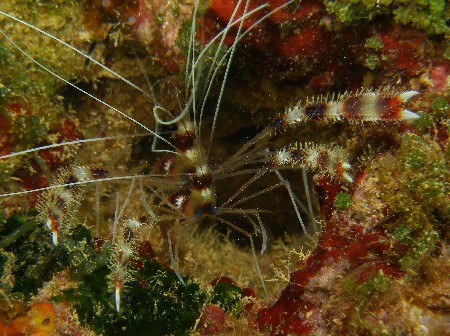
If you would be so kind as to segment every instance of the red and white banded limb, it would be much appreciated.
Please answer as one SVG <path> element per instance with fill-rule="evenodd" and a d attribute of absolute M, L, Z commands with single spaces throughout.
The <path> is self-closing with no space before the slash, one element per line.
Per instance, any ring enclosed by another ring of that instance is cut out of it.
<path fill-rule="evenodd" d="M 121 299 L 123 290 L 127 282 L 133 279 L 132 270 L 130 267 L 130 263 L 132 260 L 137 258 L 136 249 L 136 244 L 133 239 L 135 232 L 141 225 L 141 223 L 135 219 L 128 219 L 121 222 L 120 232 L 117 236 L 117 240 L 114 244 L 113 251 L 109 263 L 109 268 L 111 269 L 111 273 L 109 276 L 110 284 L 114 291 L 115 305 L 116 311 L 120 313 L 121 305 Z"/>
<path fill-rule="evenodd" d="M 57 246 L 61 231 L 65 225 L 71 222 L 71 209 L 77 206 L 80 192 L 80 185 L 87 182 L 104 179 L 110 176 L 105 169 L 93 167 L 92 168 L 80 166 L 70 171 L 65 169 L 58 175 L 54 183 L 42 195 L 39 201 L 38 208 L 40 215 L 45 222 L 52 235 L 52 243 Z"/>
<path fill-rule="evenodd" d="M 374 122 L 396 122 L 416 119 L 420 116 L 404 107 L 405 103 L 412 97 L 420 93 L 418 91 L 394 92 L 388 88 L 384 88 L 376 91 L 370 90 L 363 90 L 353 93 L 346 93 L 338 96 L 324 97 L 308 100 L 304 103 L 300 102 L 293 107 L 286 110 L 285 114 L 276 119 L 273 125 L 274 130 L 287 126 L 292 126 L 305 121 L 332 121 L 347 120 L 351 122 L 365 121 Z"/>
<path fill-rule="evenodd" d="M 279 149 L 274 153 L 270 155 L 271 164 L 271 168 L 276 169 L 277 167 L 290 166 L 299 168 L 304 167 L 308 169 L 317 170 L 324 174 L 327 174 L 333 177 L 343 179 L 349 182 L 353 182 L 353 178 L 348 173 L 348 171 L 351 167 L 348 162 L 346 153 L 342 148 L 334 146 L 330 147 L 323 145 L 308 144 L 296 144 Z"/>

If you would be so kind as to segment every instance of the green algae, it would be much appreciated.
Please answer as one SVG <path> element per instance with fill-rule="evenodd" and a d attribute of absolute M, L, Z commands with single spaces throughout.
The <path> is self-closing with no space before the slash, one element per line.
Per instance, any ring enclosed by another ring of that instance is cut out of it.
<path fill-rule="evenodd" d="M 0 121 L 1 132 L 7 132 L 2 144 L 3 155 L 35 147 L 46 142 L 52 142 L 51 126 L 61 119 L 65 112 L 63 101 L 60 95 L 66 84 L 54 76 L 46 72 L 34 62 L 30 58 L 40 63 L 62 77 L 71 80 L 84 77 L 86 70 L 84 63 L 84 58 L 71 52 L 60 44 L 23 24 L 0 14 L 0 28 L 8 38 L 0 34 Z M 8 1 L 1 4 L 0 9 L 44 30 L 54 36 L 62 37 L 79 49 L 83 49 L 88 34 L 80 34 L 84 30 L 75 22 L 82 22 L 82 13 L 78 2 L 74 1 Z M 18 170 L 32 172 L 32 155 L 23 155 L 14 157 L 0 163 L 0 177 L 5 181 L 10 181 L 12 177 Z M 14 183 L 2 185 L 1 189 L 12 187 Z M 17 49 L 21 48 L 23 52 Z"/>
<path fill-rule="evenodd" d="M 335 14 L 339 21 L 347 24 L 351 24 L 359 21 L 366 20 L 371 20 L 375 17 L 381 15 L 387 14 L 389 11 L 387 5 L 389 5 L 391 1 L 382 1 L 382 6 L 377 6 L 377 0 L 360 1 L 350 0 L 333 1 L 325 0 L 324 2 L 328 12 Z"/>
<path fill-rule="evenodd" d="M 42 227 L 34 225 L 34 214 L 23 214 L 15 213 L 5 219 L 0 231 L 0 237 L 6 237 L 18 228 L 26 226 L 30 223 L 33 225 L 33 231 L 28 230 L 19 236 L 15 236 L 13 242 L 10 242 L 6 247 L 2 249 L 1 262 L 4 266 L 9 263 L 8 267 L 2 267 L 2 280 L 0 287 L 5 294 L 11 299 L 17 299 L 24 302 L 30 299 L 42 286 L 45 281 L 49 281 L 53 273 L 60 270 L 62 265 L 58 263 L 59 253 L 50 243 L 48 234 Z"/>
<path fill-rule="evenodd" d="M 383 48 L 383 44 L 381 40 L 378 36 L 374 36 L 372 37 L 367 39 L 365 45 L 365 47 L 377 51 L 381 50 Z"/>
<path fill-rule="evenodd" d="M 244 293 L 242 289 L 238 286 L 222 282 L 218 282 L 213 288 L 211 296 L 210 303 L 217 304 L 226 311 L 232 312 L 237 315 L 241 312 L 244 306 L 242 302 L 242 298 L 244 297 Z"/>
<path fill-rule="evenodd" d="M 55 301 L 67 300 L 76 310 L 79 317 L 97 333 L 112 335 L 166 335 L 170 334 L 177 335 L 185 335 L 194 325 L 200 313 L 200 309 L 205 299 L 197 284 L 189 284 L 185 287 L 180 284 L 175 274 L 152 261 L 147 260 L 143 266 L 143 270 L 137 271 L 136 278 L 127 285 L 124 295 L 124 309 L 118 315 L 113 306 L 113 297 L 109 288 L 105 285 L 110 270 L 105 266 L 96 270 L 82 281 L 78 287 L 64 291 L 62 295 L 55 297 Z"/>
<path fill-rule="evenodd" d="M 68 268 L 71 278 L 78 281 L 82 281 L 87 277 L 91 275 L 97 270 L 107 266 L 110 257 L 112 245 L 110 242 L 106 242 L 95 252 L 92 246 L 93 242 L 90 229 L 83 225 L 76 225 L 70 229 L 62 241 L 60 247 L 66 256 L 64 263 Z"/>
<path fill-rule="evenodd" d="M 365 66 L 369 69 L 372 70 L 376 69 L 381 62 L 381 60 L 379 56 L 375 55 L 370 55 L 366 58 L 365 62 Z"/>
<path fill-rule="evenodd" d="M 218 304 L 221 308 L 235 315 L 240 315 L 244 306 L 243 291 L 240 287 L 224 283 L 218 283 L 209 291 L 202 290 L 199 285 L 193 282 L 187 277 L 182 277 L 187 286 L 182 285 L 174 272 L 151 259 L 139 258 L 133 262 L 133 279 L 126 283 L 122 296 L 122 311 L 117 313 L 114 306 L 114 292 L 108 285 L 111 272 L 109 264 L 113 251 L 111 242 L 105 241 L 94 249 L 95 242 L 89 228 L 79 223 L 69 228 L 58 246 L 51 245 L 49 231 L 39 227 L 18 238 L 0 252 L 0 289 L 7 302 L 16 299 L 26 302 L 43 287 L 44 281 L 49 281 L 57 272 L 68 270 L 68 274 L 75 285 L 53 296 L 51 301 L 69 303 L 76 311 L 80 321 L 98 334 L 118 335 L 186 335 L 190 333 L 199 317 L 203 306 L 208 303 Z M 9 217 L 3 214 L 1 218 L 1 236 L 7 235 L 16 228 L 25 225 L 30 217 L 22 214 L 14 214 Z"/>
<path fill-rule="evenodd" d="M 0 287 L 2 294 L 7 296 L 7 300 L 18 299 L 25 302 L 40 289 L 45 281 L 49 281 L 57 272 L 68 268 L 71 279 L 76 281 L 76 287 L 68 289 L 53 297 L 53 301 L 58 302 L 64 301 L 72 304 L 81 320 L 99 334 L 118 335 L 144 335 L 150 331 L 155 335 L 184 335 L 194 326 L 206 297 L 197 284 L 190 283 L 185 287 L 181 285 L 175 273 L 150 260 L 144 262 L 142 269 L 136 270 L 136 278 L 126 287 L 123 313 L 119 314 L 115 311 L 112 290 L 106 285 L 110 271 L 107 264 L 112 251 L 110 242 L 105 242 L 96 252 L 92 247 L 93 239 L 89 229 L 83 225 L 76 225 L 69 230 L 61 244 L 55 247 L 50 243 L 48 231 L 37 228 L 27 235 L 19 238 L 0 253 L 1 279 Z M 0 234 L 4 235 L 29 220 L 27 215 L 15 214 L 2 220 L 2 226 Z M 229 291 L 218 288 L 215 292 L 219 297 L 224 298 L 229 294 L 222 294 Z M 230 309 L 234 309 L 228 300 Z"/>
<path fill-rule="evenodd" d="M 352 201 L 351 195 L 348 194 L 344 192 L 339 192 L 336 196 L 333 202 L 333 206 L 337 209 L 345 209 L 349 207 L 351 205 Z"/>
<path fill-rule="evenodd" d="M 424 112 L 420 114 L 418 119 L 415 122 L 416 127 L 421 131 L 424 131 L 431 127 L 434 123 L 434 121 L 433 117 L 429 114 Z"/>
<path fill-rule="evenodd" d="M 328 12 L 333 13 L 340 22 L 348 25 L 352 25 L 362 21 L 372 20 L 377 17 L 382 16 L 393 16 L 395 22 L 403 24 L 410 24 L 420 29 L 424 30 L 429 34 L 441 34 L 450 35 L 450 30 L 446 23 L 449 19 L 450 15 L 450 5 L 444 0 L 416 0 L 412 1 L 400 0 L 325 0 L 324 2 Z"/>
<path fill-rule="evenodd" d="M 388 302 L 392 299 L 393 295 L 392 293 L 397 284 L 394 278 L 385 274 L 382 270 L 377 271 L 373 271 L 366 276 L 364 280 L 360 280 L 360 274 L 351 274 L 344 277 L 338 284 L 340 294 L 339 299 L 345 302 L 334 302 L 334 304 L 343 304 L 344 309 L 348 309 L 345 315 L 345 321 L 341 321 L 347 325 L 346 331 L 352 334 L 371 334 L 382 334 L 382 331 L 386 329 L 382 322 L 375 317 L 378 323 L 373 323 L 374 313 L 378 310 L 381 303 Z"/>
<path fill-rule="evenodd" d="M 444 0 L 418 0 L 414 1 L 402 1 L 405 5 L 397 7 L 393 12 L 396 21 L 403 24 L 411 24 L 416 27 L 424 30 L 431 34 L 444 34 L 449 35 L 450 30 L 446 23 L 449 18 L 449 4 Z"/>
<path fill-rule="evenodd" d="M 427 261 L 429 256 L 435 251 L 437 242 L 439 241 L 439 235 L 437 231 L 431 228 L 426 227 L 420 230 L 415 230 L 410 232 L 411 236 L 408 237 L 408 239 L 404 239 L 405 244 L 410 245 L 410 249 L 407 252 L 399 261 L 401 268 L 406 271 L 418 269 L 422 263 Z"/>
<path fill-rule="evenodd" d="M 441 97 L 438 97 L 432 102 L 430 107 L 434 113 L 435 117 L 440 119 L 449 118 L 450 116 L 450 106 L 446 99 Z"/>
<path fill-rule="evenodd" d="M 388 292 L 391 286 L 392 281 L 390 277 L 386 275 L 381 271 L 370 274 L 367 280 L 361 283 L 353 276 L 349 276 L 343 279 L 340 285 L 343 292 L 353 298 L 354 301 L 357 306 L 361 306 L 371 300 L 375 300 L 380 298 L 384 293 Z"/>
<path fill-rule="evenodd" d="M 438 144 L 434 142 L 415 134 L 405 134 L 401 145 L 395 158 L 385 156 L 380 163 L 380 182 L 381 190 L 389 206 L 389 212 L 399 218 L 388 225 L 388 234 L 397 246 L 396 251 L 401 268 L 406 271 L 415 270 L 421 266 L 431 255 L 436 250 L 443 224 L 450 218 L 450 205 L 448 201 L 449 185 L 447 159 Z"/>
<path fill-rule="evenodd" d="M 443 56 L 446 60 L 450 60 L 450 41 L 448 40 L 446 40 L 444 44 L 443 42 L 444 53 L 443 51 Z"/>
<path fill-rule="evenodd" d="M 381 61 L 380 57 L 376 54 L 373 53 L 376 52 L 382 49 L 383 48 L 383 44 L 381 40 L 378 36 L 374 36 L 367 39 L 365 44 L 364 47 L 371 51 L 365 60 L 365 66 L 371 70 L 373 70 L 378 67 L 381 62 Z"/>

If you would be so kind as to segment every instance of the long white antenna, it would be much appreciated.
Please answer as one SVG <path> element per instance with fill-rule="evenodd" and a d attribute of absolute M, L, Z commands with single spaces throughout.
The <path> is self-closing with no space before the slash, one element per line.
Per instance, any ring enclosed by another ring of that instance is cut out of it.
<path fill-rule="evenodd" d="M 165 139 L 157 134 L 152 130 L 146 126 L 118 109 L 96 97 L 67 80 L 54 72 L 36 60 L 15 43 L 10 37 L 1 30 L 0 29 L 0 33 L 18 50 L 25 56 L 37 65 L 55 77 L 91 98 L 116 112 L 134 123 L 138 125 L 153 135 L 163 141 L 169 145 L 173 148 L 175 148 L 175 146 Z M 177 152 L 171 151 L 173 153 Z M 0 14 L 2 13 L 0 10 Z"/>
<path fill-rule="evenodd" d="M 112 136 L 102 137 L 96 138 L 82 139 L 71 141 L 52 144 L 38 147 L 29 149 L 14 153 L 4 155 L 0 157 L 0 159 L 4 159 L 13 157 L 42 150 L 44 150 L 63 146 L 93 142 L 106 140 L 117 139 L 129 138 L 136 137 L 141 137 L 149 135 L 149 133 L 136 133 L 138 134 Z"/>
<path fill-rule="evenodd" d="M 120 79 L 143 94 L 153 102 L 151 103 L 155 103 L 152 96 L 148 93 L 133 83 L 111 69 L 104 65 L 99 62 L 92 57 L 85 53 L 79 50 L 66 42 L 33 25 L 0 10 L 0 14 L 1 14 L 34 30 L 50 38 L 67 47 L 81 55 L 102 68 L 116 77 Z M 4 32 L 1 33 L 6 36 Z"/>

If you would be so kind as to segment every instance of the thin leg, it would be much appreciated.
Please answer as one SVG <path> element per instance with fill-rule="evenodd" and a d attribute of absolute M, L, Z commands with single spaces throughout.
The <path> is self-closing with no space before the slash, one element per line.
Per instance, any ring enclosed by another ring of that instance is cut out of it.
<path fill-rule="evenodd" d="M 99 183 L 95 183 L 95 204 L 96 220 L 95 233 L 96 237 L 99 237 L 100 235 L 100 190 L 99 192 L 100 185 Z"/>
<path fill-rule="evenodd" d="M 169 252 L 170 262 L 175 273 L 180 282 L 183 286 L 187 286 L 186 285 L 179 272 L 178 269 L 172 248 L 172 243 L 170 235 L 170 231 L 171 231 L 170 229 L 167 233 L 168 238 Z"/>
<path fill-rule="evenodd" d="M 293 206 L 300 224 L 304 232 L 304 233 L 307 237 L 312 238 L 308 233 L 305 225 L 302 218 L 297 205 L 296 199 L 293 192 L 291 187 L 288 181 L 284 179 L 282 175 L 276 170 L 274 170 L 275 173 L 279 179 L 283 184 L 288 192 Z"/>
<path fill-rule="evenodd" d="M 318 229 L 316 222 L 312 205 L 312 200 L 310 191 L 308 183 L 308 178 L 306 173 L 306 169 L 304 166 L 302 169 L 302 173 L 304 185 L 305 193 L 307 199 L 307 203 L 310 216 L 311 219 L 314 227 L 314 229 L 317 233 Z"/>

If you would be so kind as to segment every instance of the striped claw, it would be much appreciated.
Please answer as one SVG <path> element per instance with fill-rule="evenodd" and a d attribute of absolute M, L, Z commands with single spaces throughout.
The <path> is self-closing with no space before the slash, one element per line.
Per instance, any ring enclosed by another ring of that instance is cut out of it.
<path fill-rule="evenodd" d="M 308 100 L 303 104 L 298 104 L 292 108 L 288 109 L 284 115 L 277 119 L 271 128 L 278 129 L 281 127 L 294 125 L 301 122 L 310 120 L 325 121 L 336 121 L 340 120 L 357 121 L 371 121 L 394 122 L 404 120 L 409 120 L 418 118 L 417 114 L 404 108 L 404 103 L 420 92 L 416 91 L 408 91 L 401 93 L 390 92 L 387 88 L 375 91 L 368 90 L 347 94 L 343 94 L 336 97 L 321 97 L 317 99 Z"/>
<path fill-rule="evenodd" d="M 352 166 L 346 161 L 346 155 L 343 149 L 336 147 L 329 147 L 322 145 L 307 144 L 303 145 L 297 145 L 283 148 L 279 150 L 271 156 L 271 167 L 277 167 L 289 165 L 296 167 L 305 167 L 311 169 L 320 171 L 322 173 L 339 178 L 344 179 L 352 183 L 353 179 L 347 172 Z"/>
<path fill-rule="evenodd" d="M 412 97 L 420 93 L 417 91 L 407 91 L 405 92 L 400 94 L 399 97 L 403 102 L 405 102 L 409 100 Z"/>

